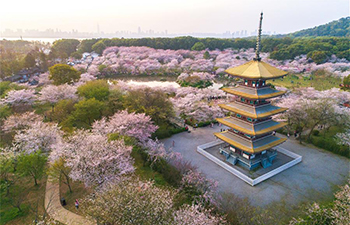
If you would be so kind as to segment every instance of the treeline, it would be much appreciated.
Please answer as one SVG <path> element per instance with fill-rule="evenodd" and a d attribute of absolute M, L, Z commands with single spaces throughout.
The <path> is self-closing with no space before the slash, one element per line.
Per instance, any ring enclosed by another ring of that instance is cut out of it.
<path fill-rule="evenodd" d="M 166 38 L 142 38 L 138 39 L 132 38 L 92 39 L 84 40 L 79 44 L 78 52 L 89 52 L 94 51 L 97 53 L 101 54 L 106 47 L 113 46 L 145 46 L 157 49 L 170 49 L 174 50 L 183 49 L 200 51 L 206 49 L 212 50 L 219 49 L 221 50 L 229 48 L 236 49 L 241 49 L 254 48 L 256 44 L 255 38 L 220 39 L 218 38 L 198 38 L 187 36 L 186 37 Z M 277 38 L 266 37 L 262 39 L 261 48 L 262 51 L 271 53 L 270 57 L 278 60 L 294 59 L 297 55 L 306 54 L 318 63 L 325 61 L 330 56 L 333 54 L 340 58 L 345 58 L 350 61 L 349 46 L 349 42 L 350 38 L 346 37 L 328 37 L 306 38 L 293 38 L 289 37 Z"/>
<path fill-rule="evenodd" d="M 44 49 L 49 47 L 42 43 L 38 42 L 32 42 L 20 40 L 12 41 L 4 40 L 0 40 L 0 78 L 5 78 L 5 77 L 13 75 L 17 73 L 21 70 L 26 68 L 30 68 L 36 66 L 40 67 L 43 70 L 47 70 L 48 66 L 48 55 L 44 54 Z"/>
<path fill-rule="evenodd" d="M 323 25 L 317 26 L 313 28 L 306 29 L 289 34 L 294 37 L 318 36 L 332 36 L 343 37 L 345 36 L 349 37 L 350 35 L 350 17 L 346 17 Z"/>
<path fill-rule="evenodd" d="M 233 39 L 207 38 L 199 38 L 188 36 L 183 37 L 167 38 L 113 38 L 95 39 L 83 40 L 80 45 L 78 50 L 79 52 L 92 50 L 100 54 L 106 47 L 113 46 L 145 46 L 157 49 L 166 49 L 177 50 L 181 49 L 194 50 L 203 50 L 207 48 L 211 50 L 219 49 L 222 50 L 228 48 L 240 49 L 241 48 L 253 48 L 255 45 L 255 40 L 251 39 L 245 39 L 241 38 Z"/>
<path fill-rule="evenodd" d="M 334 54 L 339 58 L 344 58 L 350 61 L 350 49 L 349 51 L 350 38 L 344 37 L 309 37 L 305 38 L 283 38 L 279 40 L 271 39 L 266 39 L 262 42 L 263 50 L 270 50 L 270 58 L 280 60 L 293 59 L 297 56 L 305 54 L 310 58 L 317 63 L 322 63 L 326 61 L 328 57 Z M 267 42 L 269 46 L 264 46 Z"/>
<path fill-rule="evenodd" d="M 145 46 L 157 49 L 166 49 L 177 50 L 182 49 L 200 51 L 206 49 L 213 50 L 217 49 L 221 50 L 229 48 L 234 49 L 244 49 L 253 48 L 257 45 L 255 38 L 241 38 L 231 39 L 209 38 L 199 38 L 189 36 L 168 38 L 120 38 L 86 39 L 81 41 L 74 39 L 63 39 L 55 41 L 52 45 L 48 55 L 43 52 L 41 44 L 24 41 L 0 41 L 0 78 L 13 75 L 22 69 L 34 66 L 39 66 L 46 71 L 48 67 L 63 59 L 70 57 L 81 59 L 82 53 L 94 51 L 100 55 L 106 47 L 115 46 Z M 334 54 L 339 58 L 345 58 L 350 61 L 349 37 L 334 37 L 298 38 L 284 37 L 280 38 L 272 37 L 263 37 L 261 45 L 261 51 L 266 52 L 270 52 L 270 58 L 280 60 L 293 59 L 297 56 L 305 54 L 310 58 L 317 63 L 324 63 L 330 56 Z M 48 49 L 49 45 L 44 47 Z"/>

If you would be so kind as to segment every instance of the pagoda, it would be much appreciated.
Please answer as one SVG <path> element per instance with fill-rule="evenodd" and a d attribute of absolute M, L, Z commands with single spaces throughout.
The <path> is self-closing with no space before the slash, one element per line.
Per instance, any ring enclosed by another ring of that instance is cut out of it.
<path fill-rule="evenodd" d="M 260 54 L 261 31 L 263 12 L 261 14 L 256 49 L 256 55 L 253 60 L 239 66 L 225 70 L 228 74 L 243 80 L 238 86 L 221 89 L 229 94 L 235 95 L 235 100 L 227 104 L 219 104 L 220 108 L 230 111 L 230 116 L 216 119 L 219 123 L 224 124 L 231 129 L 218 133 L 213 134 L 226 143 L 220 149 L 220 153 L 225 156 L 226 161 L 234 165 L 238 164 L 242 165 L 250 170 L 260 167 L 265 168 L 271 166 L 273 161 L 277 155 L 277 151 L 273 148 L 287 140 L 286 139 L 275 136 L 275 131 L 280 128 L 284 127 L 286 123 L 274 121 L 271 117 L 288 109 L 271 105 L 269 99 L 285 94 L 285 91 L 281 91 L 274 89 L 268 84 L 266 84 L 266 80 L 279 78 L 287 75 L 287 72 L 281 70 L 261 61 Z"/>

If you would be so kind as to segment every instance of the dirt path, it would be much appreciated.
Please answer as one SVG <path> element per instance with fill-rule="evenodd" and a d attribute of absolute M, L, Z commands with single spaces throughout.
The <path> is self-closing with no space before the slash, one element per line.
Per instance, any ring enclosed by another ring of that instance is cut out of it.
<path fill-rule="evenodd" d="M 62 206 L 60 202 L 59 187 L 59 183 L 53 181 L 52 177 L 49 176 L 47 180 L 46 188 L 45 201 L 45 208 L 50 217 L 64 224 L 71 225 L 90 225 L 97 224 L 81 216 L 76 214 L 70 211 L 69 211 Z"/>

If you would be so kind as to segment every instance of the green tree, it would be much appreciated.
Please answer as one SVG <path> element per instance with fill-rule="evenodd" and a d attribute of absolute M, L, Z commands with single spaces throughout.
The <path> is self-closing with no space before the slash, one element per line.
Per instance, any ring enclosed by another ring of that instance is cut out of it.
<path fill-rule="evenodd" d="M 205 49 L 207 47 L 203 44 L 205 43 L 200 42 L 196 42 L 192 47 L 191 50 L 196 51 L 201 51 Z"/>
<path fill-rule="evenodd" d="M 61 100 L 56 104 L 55 109 L 56 110 L 51 113 L 51 119 L 59 123 L 59 124 L 65 120 L 74 110 L 74 106 L 75 102 L 74 101 L 69 99 L 64 99 L 66 100 Z"/>
<path fill-rule="evenodd" d="M 82 54 L 76 51 L 76 52 L 71 53 L 70 56 L 76 59 L 81 59 L 82 58 Z"/>
<path fill-rule="evenodd" d="M 102 118 L 103 114 L 106 109 L 106 105 L 102 102 L 99 101 L 94 98 L 89 99 L 83 100 L 76 104 L 75 103 L 74 109 L 75 109 L 72 113 L 72 115 L 68 117 L 67 122 L 69 122 L 73 126 L 77 127 L 90 128 L 93 122 Z"/>
<path fill-rule="evenodd" d="M 343 82 L 343 89 L 345 89 L 349 90 L 350 88 L 350 74 L 346 77 L 344 77 Z"/>
<path fill-rule="evenodd" d="M 117 89 L 113 89 L 115 90 L 111 90 L 110 93 L 107 104 L 108 104 L 108 107 L 111 112 L 111 114 L 113 114 L 118 111 L 124 109 L 123 102 L 124 97 L 123 92 Z"/>
<path fill-rule="evenodd" d="M 312 51 L 314 52 L 309 52 L 307 55 L 307 57 L 312 59 L 316 64 L 320 64 L 325 62 L 327 58 L 327 55 L 325 51 Z"/>
<path fill-rule="evenodd" d="M 99 54 L 102 54 L 103 50 L 107 47 L 104 43 L 103 40 L 101 40 L 97 42 L 92 46 L 92 50 Z"/>
<path fill-rule="evenodd" d="M 71 84 L 74 82 L 78 81 L 80 78 L 80 74 L 77 70 L 70 66 L 65 64 L 57 64 L 49 68 L 50 75 L 50 79 L 54 81 L 52 82 L 56 85 L 64 84 L 66 83 Z"/>
<path fill-rule="evenodd" d="M 38 179 L 41 179 L 42 177 L 45 173 L 45 166 L 47 161 L 47 157 L 39 151 L 40 152 L 36 152 L 29 154 L 22 154 L 18 157 L 17 170 L 18 173 L 24 176 L 31 176 L 34 180 L 35 185 L 38 185 Z"/>
<path fill-rule="evenodd" d="M 78 52 L 82 53 L 87 52 L 92 52 L 92 47 L 95 43 L 99 41 L 101 39 L 85 39 L 83 40 L 82 40 L 78 48 Z"/>
<path fill-rule="evenodd" d="M 65 162 L 63 158 L 60 158 L 53 162 L 48 170 L 48 174 L 52 176 L 55 179 L 59 181 L 61 181 L 68 186 L 70 193 L 72 193 L 71 182 L 71 180 L 69 176 L 71 169 L 70 167 L 65 166 Z"/>
<path fill-rule="evenodd" d="M 133 90 L 129 91 L 124 100 L 124 106 L 129 112 L 144 113 L 148 115 L 158 124 L 168 120 L 174 115 L 173 106 L 167 97 L 162 91 L 158 90 L 153 90 L 150 88 L 145 88 L 143 89 Z"/>
<path fill-rule="evenodd" d="M 10 84 L 12 83 L 9 81 L 2 81 L 4 82 L 0 82 L 0 96 L 4 96 L 3 95 L 7 90 L 11 89 Z"/>
<path fill-rule="evenodd" d="M 71 55 L 71 54 L 77 50 L 77 46 L 79 45 L 80 41 L 76 39 L 63 39 L 53 42 L 52 49 L 55 53 L 56 56 L 62 58 L 66 58 Z"/>
<path fill-rule="evenodd" d="M 12 114 L 12 111 L 10 107 L 6 105 L 0 105 L 0 121 L 3 119 L 5 119 Z"/>
<path fill-rule="evenodd" d="M 87 82 L 83 85 L 78 88 L 78 94 L 88 99 L 93 98 L 94 98 L 97 100 L 102 101 L 107 100 L 110 93 L 109 88 L 107 81 L 103 80 L 93 80 L 95 81 L 91 81 Z"/>
<path fill-rule="evenodd" d="M 29 53 L 25 56 L 24 61 L 24 67 L 28 68 L 33 67 L 36 65 L 35 57 L 31 54 L 33 53 Z"/>
<path fill-rule="evenodd" d="M 14 159 L 13 155 L 5 154 L 0 154 L 0 179 L 2 184 L 6 190 L 6 196 L 8 196 L 10 192 L 10 187 L 13 186 L 16 180 L 16 176 L 13 176 L 14 168 Z"/>
<path fill-rule="evenodd" d="M 204 59 L 210 59 L 210 55 L 208 51 L 205 51 L 205 52 L 203 56 Z"/>

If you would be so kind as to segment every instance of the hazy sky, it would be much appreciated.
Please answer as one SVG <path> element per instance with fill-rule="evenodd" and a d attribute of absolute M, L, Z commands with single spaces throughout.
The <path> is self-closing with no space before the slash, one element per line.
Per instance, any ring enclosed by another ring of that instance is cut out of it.
<path fill-rule="evenodd" d="M 114 32 L 119 30 L 137 31 L 139 25 L 142 30 L 168 31 L 168 33 L 190 33 L 194 32 L 207 33 L 222 33 L 226 31 L 248 30 L 248 32 L 257 29 L 260 11 L 264 11 L 263 31 L 275 31 L 279 33 L 286 33 L 326 23 L 349 15 L 349 0 L 175 0 L 98 0 L 61 0 L 57 1 L 43 0 L 2 0 L 0 4 L 0 30 L 7 28 L 14 29 L 37 29 L 42 30 L 50 28 L 68 31 L 75 29 L 82 31 L 96 32 L 98 23 L 101 31 L 108 32 Z"/>

